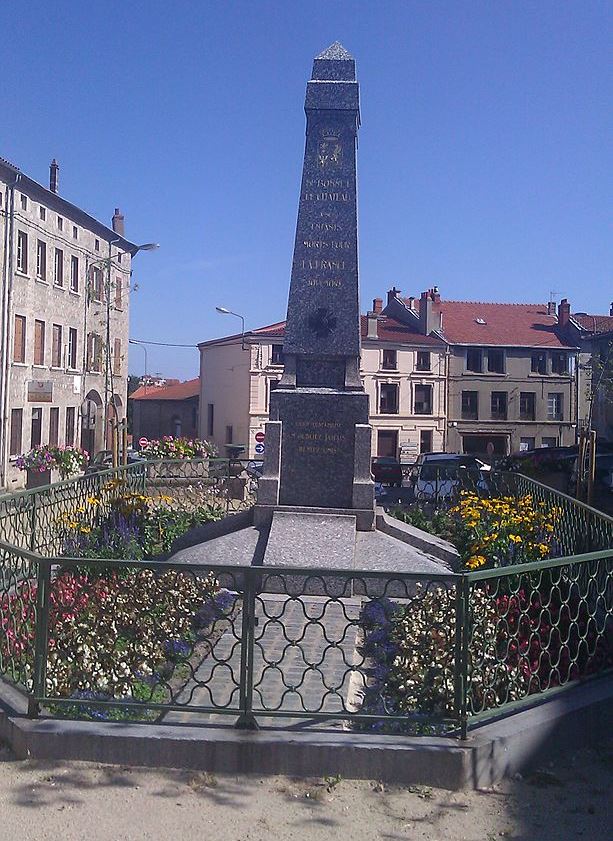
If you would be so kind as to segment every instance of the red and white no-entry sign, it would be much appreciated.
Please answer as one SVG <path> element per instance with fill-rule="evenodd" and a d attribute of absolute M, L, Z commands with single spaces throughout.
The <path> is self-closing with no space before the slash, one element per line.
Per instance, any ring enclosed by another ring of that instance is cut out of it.
<path fill-rule="evenodd" d="M 147 446 L 149 442 L 149 440 L 145 437 L 141 437 L 138 442 L 141 449 Z"/>
<path fill-rule="evenodd" d="M 265 439 L 265 433 L 263 432 L 257 432 L 255 435 L 255 441 L 258 443 L 263 443 Z"/>

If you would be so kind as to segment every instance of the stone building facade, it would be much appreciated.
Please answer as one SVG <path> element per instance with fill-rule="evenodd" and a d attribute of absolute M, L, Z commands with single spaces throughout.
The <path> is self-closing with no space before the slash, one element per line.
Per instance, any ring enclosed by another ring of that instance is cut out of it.
<path fill-rule="evenodd" d="M 425 335 L 437 336 L 446 344 L 448 351 L 447 378 L 447 451 L 490 457 L 541 447 L 567 446 L 575 443 L 577 430 L 584 410 L 577 391 L 577 376 L 580 348 L 559 322 L 564 316 L 564 303 L 557 312 L 554 304 L 509 304 L 443 300 L 436 287 L 421 294 L 420 298 L 401 298 L 398 290 L 391 290 L 385 312 L 390 312 L 405 323 L 417 325 Z"/>
<path fill-rule="evenodd" d="M 562 325 L 569 341 L 580 346 L 581 350 L 578 374 L 578 394 L 586 424 L 590 424 L 595 431 L 599 441 L 613 442 L 613 301 L 608 315 L 581 312 L 571 313 L 570 305 L 566 299 L 562 301 L 563 307 Z"/>
<path fill-rule="evenodd" d="M 395 455 L 408 462 L 425 451 L 465 452 L 488 458 L 540 447 L 575 445 L 579 428 L 585 423 L 588 409 L 586 399 L 588 350 L 595 341 L 604 342 L 613 326 L 613 318 L 598 316 L 599 338 L 590 338 L 586 330 L 596 317 L 578 314 L 572 319 L 567 301 L 556 304 L 506 304 L 443 300 L 436 287 L 416 297 L 403 297 L 395 287 L 388 292 L 386 302 L 375 298 L 372 310 L 362 317 L 361 376 L 370 399 L 370 421 L 373 431 L 372 452 L 376 455 Z M 225 444 L 242 445 L 248 458 L 262 457 L 261 434 L 267 419 L 270 394 L 282 376 L 284 322 L 247 333 L 200 343 L 201 394 L 200 435 L 213 441 L 223 454 Z M 604 430 L 607 421 L 603 407 L 597 407 L 597 418 Z"/>
<path fill-rule="evenodd" d="M 127 362 L 131 260 L 138 248 L 124 237 L 124 218 L 117 209 L 110 228 L 58 195 L 58 165 L 52 162 L 48 189 L 30 178 L 13 165 L 0 158 L 0 269 L 2 276 L 0 419 L 0 486 L 11 491 L 23 485 L 26 476 L 14 467 L 15 458 L 38 444 L 79 444 L 92 453 L 105 447 L 112 419 L 124 418 L 127 398 Z"/>
<path fill-rule="evenodd" d="M 128 397 L 132 410 L 132 433 L 134 442 L 143 437 L 150 439 L 159 439 L 166 436 L 194 438 L 198 436 L 200 387 L 199 377 L 183 382 L 175 382 L 162 386 L 142 385 Z"/>

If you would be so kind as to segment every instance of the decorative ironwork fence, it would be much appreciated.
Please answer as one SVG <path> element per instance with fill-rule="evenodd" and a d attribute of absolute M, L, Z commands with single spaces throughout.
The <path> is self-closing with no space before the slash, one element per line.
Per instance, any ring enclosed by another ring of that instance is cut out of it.
<path fill-rule="evenodd" d="M 154 501 L 172 500 L 184 507 L 207 505 L 218 506 L 225 515 L 254 505 L 257 486 L 257 468 L 254 462 L 216 458 L 208 459 L 148 461 L 86 475 L 75 479 L 0 497 L 0 541 L 49 556 L 62 554 L 67 522 L 77 513 L 93 527 L 98 524 L 108 515 L 112 502 L 121 494 L 144 494 Z"/>
<path fill-rule="evenodd" d="M 155 498 L 180 497 L 183 506 L 217 498 L 226 511 L 249 504 L 247 465 L 219 478 L 212 463 L 174 465 L 160 462 L 112 471 L 0 500 L 0 676 L 27 695 L 30 713 L 98 719 L 175 722 L 189 719 L 207 722 L 233 718 L 239 727 L 307 721 L 320 725 L 333 723 L 368 731 L 465 736 L 468 728 L 610 671 L 613 664 L 613 552 L 609 518 L 520 476 L 498 477 L 500 492 L 522 496 L 527 494 L 560 510 L 560 549 L 573 552 L 575 527 L 594 551 L 497 569 L 441 575 L 280 567 L 245 567 L 146 561 L 61 557 L 64 518 L 80 507 L 94 526 L 110 509 L 116 489 Z M 223 492 L 238 477 L 243 493 L 239 500 Z"/>

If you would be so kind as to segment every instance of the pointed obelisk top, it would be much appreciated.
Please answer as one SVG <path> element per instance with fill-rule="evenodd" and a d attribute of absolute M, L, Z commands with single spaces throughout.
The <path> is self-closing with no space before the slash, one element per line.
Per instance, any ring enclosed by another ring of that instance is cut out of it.
<path fill-rule="evenodd" d="M 313 65 L 312 81 L 355 81 L 355 61 L 353 56 L 337 41 L 315 57 Z"/>
<path fill-rule="evenodd" d="M 353 56 L 349 53 L 339 41 L 335 41 L 333 44 L 316 56 L 316 60 L 328 60 L 343 61 L 354 60 Z"/>

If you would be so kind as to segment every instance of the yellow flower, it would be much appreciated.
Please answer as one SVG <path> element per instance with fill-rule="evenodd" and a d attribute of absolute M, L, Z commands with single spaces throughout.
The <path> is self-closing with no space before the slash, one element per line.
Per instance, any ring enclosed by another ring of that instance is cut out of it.
<path fill-rule="evenodd" d="M 509 534 L 509 539 L 515 543 L 520 543 L 523 541 L 522 540 L 521 536 L 513 534 Z"/>
<path fill-rule="evenodd" d="M 486 558 L 482 555 L 475 555 L 470 557 L 466 563 L 467 566 L 471 569 L 476 569 L 482 566 L 486 563 Z"/>

